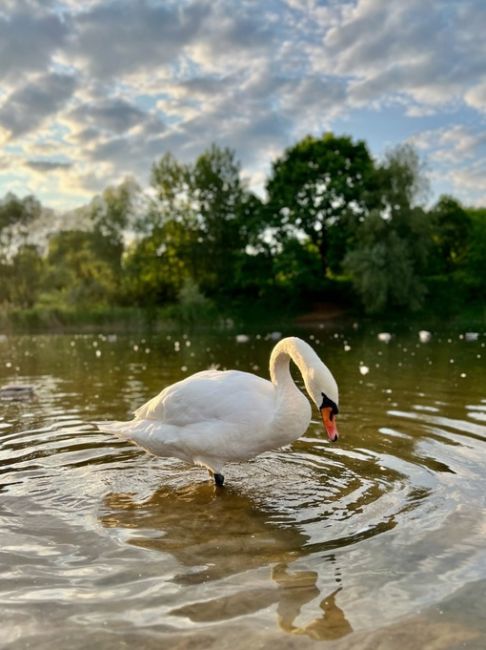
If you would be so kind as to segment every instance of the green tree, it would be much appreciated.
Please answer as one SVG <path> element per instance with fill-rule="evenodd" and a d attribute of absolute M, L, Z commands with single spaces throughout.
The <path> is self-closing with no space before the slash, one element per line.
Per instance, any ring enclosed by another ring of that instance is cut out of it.
<path fill-rule="evenodd" d="M 400 307 L 414 310 L 419 308 L 422 304 L 425 293 L 425 285 L 416 272 L 412 251 L 411 241 L 400 236 L 391 220 L 386 220 L 376 211 L 368 216 L 359 229 L 359 244 L 347 254 L 344 263 L 345 270 L 350 275 L 354 287 L 360 298 L 367 313 L 377 313 L 389 308 Z"/>
<path fill-rule="evenodd" d="M 388 152 L 384 160 L 376 169 L 374 188 L 375 198 L 372 202 L 376 207 L 365 216 L 355 231 L 355 237 L 344 259 L 344 266 L 366 310 L 374 313 L 397 307 L 415 310 L 422 306 L 426 291 L 426 277 L 431 269 L 431 254 L 433 250 L 433 218 L 418 204 L 426 195 L 428 185 L 421 162 L 413 147 L 404 144 Z"/>
<path fill-rule="evenodd" d="M 46 290 L 53 300 L 72 305 L 110 304 L 114 302 L 117 294 L 118 280 L 116 272 L 111 263 L 99 255 L 100 250 L 107 251 L 111 245 L 111 241 L 100 242 L 100 235 L 87 231 L 74 230 L 58 232 L 50 237 L 47 256 Z"/>
<path fill-rule="evenodd" d="M 20 245 L 25 242 L 28 232 L 28 228 L 31 223 L 41 215 L 42 207 L 39 201 L 31 195 L 27 196 L 22 199 L 18 198 L 15 194 L 9 193 L 0 202 L 0 255 L 8 256 L 13 253 L 12 248 Z"/>
<path fill-rule="evenodd" d="M 132 243 L 125 256 L 123 272 L 124 278 L 124 292 L 125 298 L 142 306 L 147 306 L 175 301 L 183 287 L 195 274 L 194 261 L 190 256 L 195 247 L 194 239 L 195 235 L 194 231 L 186 228 L 183 223 L 173 220 L 169 220 L 151 231 L 148 235 Z"/>
<path fill-rule="evenodd" d="M 125 233 L 133 227 L 137 205 L 141 190 L 135 180 L 131 178 L 127 178 L 117 186 L 111 186 L 105 189 L 101 195 L 95 197 L 88 206 L 88 215 L 93 231 L 105 240 L 122 244 Z"/>
<path fill-rule="evenodd" d="M 296 239 L 287 239 L 280 250 L 273 257 L 273 270 L 276 286 L 285 290 L 288 298 L 297 301 L 304 301 L 308 295 L 316 294 L 320 287 L 321 283 L 315 281 L 323 276 L 319 254 L 315 246 L 309 241 L 302 242 Z"/>
<path fill-rule="evenodd" d="M 278 237 L 286 236 L 296 230 L 305 233 L 319 254 L 323 275 L 327 272 L 331 260 L 337 267 L 348 239 L 353 237 L 353 231 L 357 224 L 368 212 L 375 197 L 373 190 L 375 180 L 375 166 L 364 141 L 353 142 L 350 137 L 326 133 L 320 138 L 308 136 L 289 149 L 273 163 L 271 175 L 267 183 L 268 207 L 274 224 L 278 230 Z M 339 249 L 338 255 L 330 252 L 330 230 L 334 230 L 334 242 Z"/>
<path fill-rule="evenodd" d="M 196 160 L 191 174 L 193 194 L 197 211 L 198 239 L 203 249 L 200 281 L 205 289 L 213 294 L 229 292 L 235 287 L 235 270 L 238 257 L 244 253 L 246 246 L 258 230 L 260 211 L 260 201 L 249 192 L 242 181 L 240 165 L 236 160 L 234 152 L 227 148 L 219 148 L 214 144 Z"/>
<path fill-rule="evenodd" d="M 40 254 L 38 247 L 30 244 L 26 244 L 20 246 L 12 260 L 12 280 L 10 292 L 11 296 L 11 303 L 26 308 L 32 307 L 36 302 L 42 287 L 45 269 L 45 263 Z"/>
<path fill-rule="evenodd" d="M 136 226 L 141 233 L 148 234 L 155 229 L 159 228 L 169 221 L 175 221 L 190 229 L 194 229 L 196 225 L 190 166 L 179 162 L 171 153 L 166 153 L 161 159 L 152 166 L 151 175 L 151 185 L 155 192 L 155 197 L 148 210 L 143 213 L 137 221 Z"/>
<path fill-rule="evenodd" d="M 23 308 L 30 308 L 35 304 L 42 286 L 45 265 L 37 247 L 29 244 L 21 244 L 11 259 L 0 261 L 0 304 L 5 304 Z"/>
<path fill-rule="evenodd" d="M 465 255 L 461 259 L 461 268 L 465 276 L 465 282 L 470 290 L 470 294 L 472 298 L 479 299 L 484 302 L 486 299 L 486 208 L 468 208 L 466 211 L 470 221 L 469 236 Z"/>
<path fill-rule="evenodd" d="M 156 250 L 162 245 L 161 237 L 171 234 L 170 248 L 171 254 L 175 255 L 191 278 L 203 291 L 212 295 L 223 295 L 233 291 L 247 243 L 255 241 L 259 225 L 261 202 L 249 192 L 241 179 L 240 166 L 233 151 L 213 145 L 199 156 L 194 164 L 182 164 L 168 153 L 152 168 L 152 185 L 156 193 L 156 199 L 143 219 L 139 221 L 140 229 L 149 237 L 155 237 L 157 241 Z M 174 237 L 177 228 L 168 229 L 169 223 L 181 225 L 187 235 Z M 179 277 L 172 282 L 167 278 L 168 283 L 175 287 L 179 285 Z"/>
<path fill-rule="evenodd" d="M 470 241 L 471 221 L 466 211 L 458 201 L 450 196 L 443 195 L 432 209 L 431 214 L 434 224 L 434 238 L 436 249 L 438 272 L 450 272 L 459 267 L 466 256 Z"/>

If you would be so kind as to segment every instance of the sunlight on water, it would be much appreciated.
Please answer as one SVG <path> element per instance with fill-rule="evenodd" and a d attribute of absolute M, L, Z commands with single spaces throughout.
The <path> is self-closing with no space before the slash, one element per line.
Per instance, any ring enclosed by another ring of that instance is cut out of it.
<path fill-rule="evenodd" d="M 340 443 L 330 445 L 317 419 L 291 448 L 267 453 L 250 462 L 227 466 L 225 489 L 215 489 L 204 471 L 171 459 L 157 459 L 120 440 L 99 432 L 91 421 L 123 418 L 166 385 L 208 366 L 249 370 L 265 376 L 274 333 L 248 334 L 243 342 L 230 333 L 112 336 L 23 336 L 0 341 L 0 386 L 13 383 L 34 389 L 17 392 L 0 391 L 0 520 L 2 527 L 0 598 L 2 613 L 2 639 L 12 648 L 119 647 L 120 641 L 151 647 L 312 647 L 318 640 L 333 648 L 486 648 L 484 613 L 486 585 L 486 475 L 484 471 L 486 443 L 486 389 L 484 335 L 471 342 L 455 333 L 437 333 L 423 343 L 416 332 L 379 338 L 375 332 L 315 330 L 300 332 L 329 364 L 341 387 Z"/>

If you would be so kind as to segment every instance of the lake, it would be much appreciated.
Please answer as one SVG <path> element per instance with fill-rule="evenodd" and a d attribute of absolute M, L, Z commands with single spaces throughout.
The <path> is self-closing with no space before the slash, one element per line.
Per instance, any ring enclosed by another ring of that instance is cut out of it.
<path fill-rule="evenodd" d="M 387 344 L 377 339 L 378 330 L 351 325 L 291 330 L 309 342 L 330 367 L 340 386 L 339 442 L 329 444 L 316 410 L 309 431 L 288 449 L 268 452 L 251 462 L 225 466 L 225 488 L 215 488 L 204 469 L 186 466 L 178 460 L 155 458 L 125 442 L 98 431 L 92 421 L 129 418 L 131 412 L 170 383 L 209 366 L 247 370 L 268 377 L 268 358 L 274 342 L 267 332 L 215 331 L 153 334 L 4 336 L 0 338 L 0 386 L 12 382 L 33 386 L 34 395 L 0 400 L 0 640 L 9 649 L 119 648 L 131 645 L 141 648 L 315 648 L 446 649 L 486 647 L 486 336 L 466 337 L 462 331 L 433 331 L 431 341 L 422 344 L 414 327 L 396 333 Z M 248 333 L 249 341 L 237 343 L 239 333 Z"/>

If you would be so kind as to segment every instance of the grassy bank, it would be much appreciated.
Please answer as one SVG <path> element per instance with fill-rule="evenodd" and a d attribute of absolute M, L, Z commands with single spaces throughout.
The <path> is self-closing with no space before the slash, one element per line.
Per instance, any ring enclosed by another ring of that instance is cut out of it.
<path fill-rule="evenodd" d="M 299 309 L 288 305 L 269 305 L 258 302 L 239 303 L 219 308 L 208 301 L 200 304 L 190 305 L 172 305 L 156 308 L 98 306 L 90 308 L 59 307 L 53 308 L 42 307 L 5 309 L 0 311 L 0 332 L 5 334 L 37 332 L 52 332 L 137 331 L 144 330 L 161 331 L 174 329 L 199 327 L 244 328 L 250 330 L 263 327 L 282 328 L 287 329 L 293 324 L 303 327 L 312 327 L 323 323 L 350 322 L 356 321 L 375 325 L 378 329 L 395 331 L 409 326 L 428 329 L 440 329 L 446 325 L 453 328 L 481 330 L 486 329 L 486 306 L 482 303 L 469 304 L 460 309 L 439 313 L 431 307 L 414 313 L 395 311 L 375 317 L 368 316 L 354 306 L 347 307 L 330 303 L 309 304 Z"/>

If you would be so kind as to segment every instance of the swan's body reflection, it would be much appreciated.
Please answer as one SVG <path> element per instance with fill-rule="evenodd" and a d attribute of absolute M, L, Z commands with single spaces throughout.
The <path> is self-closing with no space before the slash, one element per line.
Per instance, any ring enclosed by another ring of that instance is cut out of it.
<path fill-rule="evenodd" d="M 216 622 L 250 614 L 277 603 L 277 617 L 280 628 L 287 633 L 307 635 L 315 639 L 337 639 L 353 631 L 335 600 L 341 586 L 323 598 L 317 586 L 318 574 L 314 571 L 289 571 L 288 565 L 302 557 L 306 538 L 297 528 L 288 525 L 279 526 L 269 520 L 276 514 L 262 509 L 248 496 L 231 489 L 216 491 L 213 485 L 205 483 L 178 488 L 163 486 L 146 499 L 138 502 L 131 494 L 111 493 L 105 499 L 105 511 L 100 519 L 104 527 L 132 529 L 134 534 L 128 540 L 130 544 L 169 553 L 182 565 L 189 568 L 173 578 L 180 585 L 191 585 L 221 581 L 220 589 L 222 595 L 183 605 L 169 612 L 172 616 L 187 617 L 193 622 Z M 320 612 L 314 619 L 301 626 L 294 624 L 303 606 L 316 598 Z M 272 581 L 262 582 L 247 572 L 266 566 L 271 567 Z M 227 577 L 238 575 L 237 592 L 234 591 L 235 580 L 228 585 Z"/>

